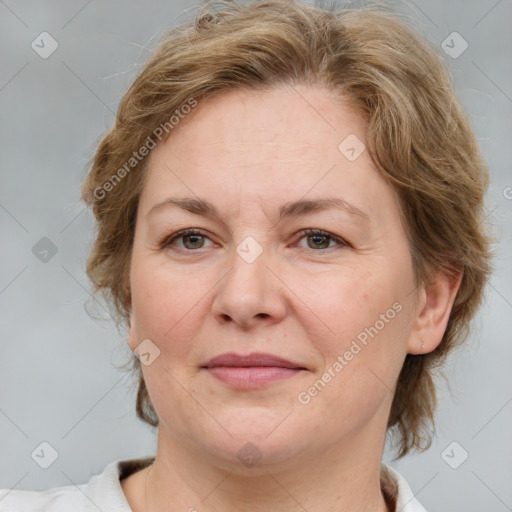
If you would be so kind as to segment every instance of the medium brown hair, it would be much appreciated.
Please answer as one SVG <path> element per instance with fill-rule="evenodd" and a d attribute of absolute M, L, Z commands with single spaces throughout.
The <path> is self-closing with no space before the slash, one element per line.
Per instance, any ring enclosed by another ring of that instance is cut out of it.
<path fill-rule="evenodd" d="M 490 240 L 484 228 L 484 194 L 488 184 L 488 172 L 465 113 L 456 98 L 449 75 L 437 52 L 397 15 L 380 8 L 340 9 L 305 5 L 293 0 L 267 0 L 241 5 L 235 2 L 206 2 L 194 19 L 168 32 L 120 103 L 114 127 L 103 137 L 83 187 L 83 200 L 92 207 L 97 223 L 97 234 L 86 268 L 95 290 L 106 295 L 118 322 L 129 324 L 130 302 L 129 272 L 138 201 L 143 186 L 148 157 L 130 160 L 140 147 L 152 147 L 160 141 L 159 127 L 166 126 L 166 136 L 172 137 L 170 117 L 183 111 L 183 106 L 235 88 L 261 89 L 286 84 L 310 84 L 324 86 L 344 97 L 367 118 L 367 148 L 378 170 L 396 190 L 409 241 L 417 284 L 427 284 L 435 271 L 454 275 L 462 269 L 463 275 L 442 342 L 432 353 L 407 356 L 398 380 L 388 424 L 398 443 L 398 457 L 414 448 L 420 450 L 430 447 L 436 396 L 433 373 L 445 360 L 448 353 L 468 337 L 470 323 L 482 301 L 484 285 L 490 273 Z M 139 418 L 156 427 L 158 418 L 147 391 L 138 359 L 134 356 L 133 367 L 139 378 L 136 409 Z"/>

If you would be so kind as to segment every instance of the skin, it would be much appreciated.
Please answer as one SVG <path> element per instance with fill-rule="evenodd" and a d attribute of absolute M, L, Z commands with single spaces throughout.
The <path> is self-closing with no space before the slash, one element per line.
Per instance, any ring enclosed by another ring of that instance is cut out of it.
<path fill-rule="evenodd" d="M 354 109 L 322 87 L 306 85 L 259 91 L 234 90 L 215 96 L 197 107 L 151 154 L 147 178 L 139 203 L 131 266 L 131 327 L 127 343 L 133 351 L 147 338 L 161 351 L 151 365 L 142 366 L 149 393 L 160 418 L 156 459 L 147 482 L 147 511 L 248 511 L 252 512 L 302 510 L 313 512 L 343 510 L 388 511 L 380 489 L 379 474 L 387 424 L 395 385 L 406 354 L 433 351 L 442 339 L 460 280 L 438 275 L 428 288 L 416 286 L 409 247 L 395 192 L 376 170 L 366 150 L 352 163 L 337 148 L 350 133 L 365 142 L 365 121 Z M 233 389 L 200 367 L 209 359 L 225 352 L 267 352 L 299 363 L 308 369 L 257 390 Z M 358 334 L 376 323 L 397 302 L 403 307 L 307 404 L 299 403 L 298 394 L 307 390 L 347 351 Z M 338 197 L 363 211 L 370 219 L 333 209 L 278 220 L 279 207 L 288 201 Z M 218 208 L 220 220 L 197 215 L 172 205 L 148 212 L 168 197 L 204 198 Z M 147 468 L 121 481 L 133 512 L 144 511 Z M 235 251 L 247 236 L 253 237 L 264 251 L 250 264 Z M 262 456 L 256 465 L 247 468 L 236 455 L 250 441 Z M 194 227 L 204 232 L 205 238 L 180 237 L 164 248 L 160 242 L 180 230 Z M 325 230 L 332 238 L 317 238 L 302 234 L 306 228 Z M 349 245 L 336 242 L 337 236 Z"/>

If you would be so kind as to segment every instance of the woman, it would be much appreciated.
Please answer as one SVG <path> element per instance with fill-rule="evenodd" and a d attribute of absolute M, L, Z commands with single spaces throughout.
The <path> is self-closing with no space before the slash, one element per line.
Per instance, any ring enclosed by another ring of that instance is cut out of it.
<path fill-rule="evenodd" d="M 395 440 L 399 456 L 427 448 L 435 404 L 434 369 L 466 338 L 489 272 L 489 241 L 482 227 L 483 199 L 488 179 L 486 166 L 445 71 L 436 54 L 395 16 L 373 9 L 332 12 L 294 2 L 271 0 L 240 6 L 229 2 L 220 11 L 208 4 L 193 24 L 171 30 L 122 100 L 114 128 L 103 138 L 82 191 L 99 224 L 87 271 L 96 289 L 110 299 L 120 322 L 126 322 L 139 384 L 136 408 L 140 418 L 159 429 L 156 457 L 114 462 L 84 486 L 54 489 L 45 492 L 11 491 L 0 495 L 0 510 L 207 511 L 424 511 L 401 475 L 381 463 L 387 433 Z"/>

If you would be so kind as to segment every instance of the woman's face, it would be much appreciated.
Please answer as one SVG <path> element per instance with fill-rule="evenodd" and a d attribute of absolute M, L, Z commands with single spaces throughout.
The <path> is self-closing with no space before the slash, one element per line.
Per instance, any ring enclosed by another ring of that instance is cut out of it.
<path fill-rule="evenodd" d="M 413 329 L 419 306 L 408 242 L 401 222 L 395 192 L 376 171 L 365 147 L 365 123 L 349 106 L 341 106 L 327 90 L 307 85 L 261 92 L 233 91 L 216 96 L 200 106 L 151 152 L 147 179 L 139 204 L 131 267 L 132 314 L 129 346 L 140 351 L 145 382 L 160 420 L 161 438 L 226 462 L 250 465 L 249 460 L 282 464 L 338 447 L 372 451 L 381 450 L 395 383 L 408 350 L 418 342 Z M 197 230 L 195 234 L 173 235 L 185 229 Z M 310 208 L 314 203 L 328 201 L 323 207 Z M 170 202 L 180 199 L 182 206 Z"/>

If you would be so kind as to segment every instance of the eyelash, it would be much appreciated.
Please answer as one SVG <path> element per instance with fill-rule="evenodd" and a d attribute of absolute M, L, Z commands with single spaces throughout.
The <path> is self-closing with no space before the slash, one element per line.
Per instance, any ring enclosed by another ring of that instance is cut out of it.
<path fill-rule="evenodd" d="M 169 237 L 167 237 L 159 244 L 162 249 L 170 246 L 172 242 L 180 238 L 190 235 L 195 235 L 210 239 L 203 231 L 191 228 L 191 229 L 182 230 L 175 233 Z M 306 229 L 301 232 L 302 236 L 299 240 L 308 236 L 324 236 L 337 243 L 339 247 L 349 247 L 349 244 L 342 239 L 326 231 L 315 229 Z M 203 248 L 195 249 L 178 248 L 179 251 L 190 252 L 197 252 Z M 337 248 L 336 247 L 329 247 L 322 249 L 310 249 L 316 252 L 323 252 L 327 250 Z"/>

